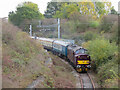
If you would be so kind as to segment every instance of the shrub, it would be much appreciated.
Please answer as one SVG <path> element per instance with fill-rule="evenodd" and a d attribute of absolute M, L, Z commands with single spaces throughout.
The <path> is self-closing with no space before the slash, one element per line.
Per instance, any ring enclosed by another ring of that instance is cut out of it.
<path fill-rule="evenodd" d="M 96 71 L 97 71 L 98 79 L 99 82 L 104 88 L 109 87 L 107 88 L 119 87 L 117 86 L 118 84 L 115 80 L 119 79 L 118 78 L 118 64 L 119 60 L 118 57 L 118 53 L 117 48 L 118 48 L 115 43 L 111 43 L 107 40 L 102 37 L 100 38 L 98 38 L 94 40 L 87 42 L 83 44 L 83 47 L 87 48 L 91 57 L 92 61 L 92 69 Z"/>
<path fill-rule="evenodd" d="M 98 36 L 97 34 L 92 32 L 93 31 L 89 31 L 85 33 L 84 36 L 85 41 L 96 39 Z"/>
<path fill-rule="evenodd" d="M 97 21 L 91 21 L 89 25 L 90 27 L 95 28 L 99 27 L 99 22 Z"/>
<path fill-rule="evenodd" d="M 111 59 L 115 56 L 114 55 L 117 51 L 117 45 L 116 47 L 115 43 L 109 43 L 109 41 L 104 39 L 105 38 L 100 37 L 102 38 L 98 38 L 94 40 L 90 41 L 86 43 L 85 42 L 83 46 L 87 46 L 86 47 L 89 51 L 90 57 L 91 55 L 92 61 L 96 62 L 95 63 L 95 67 L 97 68 L 103 64 L 107 63 L 108 61 L 113 60 Z"/>
<path fill-rule="evenodd" d="M 103 82 L 100 84 L 104 87 L 111 88 L 117 87 L 118 89 L 118 84 L 116 80 L 118 79 L 118 63 L 115 63 L 115 59 L 113 60 L 112 60 L 106 63 L 107 64 L 102 64 L 102 66 L 98 68 L 98 77 L 99 81 Z"/>
<path fill-rule="evenodd" d="M 102 66 L 98 68 L 99 70 L 98 69 L 98 74 L 100 78 L 98 78 L 104 80 L 105 79 L 109 79 L 118 78 L 118 64 L 113 62 L 115 61 L 113 60 L 111 61 L 110 61 L 107 63 L 106 64 L 102 64 Z M 110 67 L 112 68 L 109 68 Z"/>
<path fill-rule="evenodd" d="M 112 32 L 112 34 L 110 38 L 110 40 L 117 43 L 118 45 L 118 22 L 115 22 L 112 27 L 110 31 Z"/>
<path fill-rule="evenodd" d="M 81 13 L 76 12 L 74 13 L 73 13 L 68 21 L 63 25 L 60 27 L 64 28 L 64 31 L 71 31 L 70 32 L 70 34 L 73 33 L 85 32 L 87 29 L 89 25 L 90 24 L 87 24 L 89 19 L 88 18 L 90 17 L 87 16 L 83 16 L 79 14 Z M 69 32 L 67 33 L 68 35 Z"/>
<path fill-rule="evenodd" d="M 109 16 L 104 16 L 102 19 L 99 29 L 100 33 L 102 31 L 106 32 L 110 32 L 113 25 L 113 23 L 117 21 L 118 23 L 118 15 L 107 15 Z"/>

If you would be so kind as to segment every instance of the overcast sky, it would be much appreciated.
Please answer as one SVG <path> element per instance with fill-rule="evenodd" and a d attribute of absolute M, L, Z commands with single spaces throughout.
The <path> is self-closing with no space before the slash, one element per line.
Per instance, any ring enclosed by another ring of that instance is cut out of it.
<path fill-rule="evenodd" d="M 8 13 L 11 11 L 15 11 L 16 10 L 16 6 L 21 3 L 26 1 L 30 1 L 34 3 L 38 4 L 39 9 L 41 13 L 44 13 L 45 9 L 46 11 L 47 3 L 51 1 L 52 0 L 1 0 L 0 3 L 0 18 L 7 17 L 8 17 Z M 118 3 L 120 0 L 108 0 L 112 2 L 112 6 L 114 6 L 115 10 L 118 11 Z"/>

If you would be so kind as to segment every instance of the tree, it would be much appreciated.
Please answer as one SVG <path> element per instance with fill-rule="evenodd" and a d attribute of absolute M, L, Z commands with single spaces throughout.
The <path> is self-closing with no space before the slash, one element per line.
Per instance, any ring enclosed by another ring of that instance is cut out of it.
<path fill-rule="evenodd" d="M 95 10 L 97 14 L 97 15 L 99 18 L 100 21 L 104 15 L 108 15 L 108 14 L 112 8 L 111 3 L 112 2 L 95 2 Z"/>
<path fill-rule="evenodd" d="M 47 18 L 52 18 L 54 14 L 55 16 L 57 10 L 58 11 L 59 11 L 61 6 L 63 2 L 54 2 L 50 1 L 52 2 L 48 2 L 47 9 L 45 12 L 44 16 Z"/>
<path fill-rule="evenodd" d="M 105 15 L 106 15 L 110 12 L 111 8 L 111 2 L 92 2 L 92 0 L 91 1 L 91 3 L 90 0 L 89 1 L 89 2 L 78 2 L 64 3 L 62 4 L 59 10 L 57 10 L 55 15 L 53 16 L 56 17 L 65 18 L 69 18 L 71 15 L 72 14 L 77 11 L 78 12 L 82 15 L 84 15 L 92 17 L 93 20 L 101 20 L 101 18 Z"/>
<path fill-rule="evenodd" d="M 56 14 L 54 16 L 55 18 L 59 18 L 57 17 L 62 18 L 70 18 L 71 15 L 76 12 L 79 12 L 79 8 L 78 8 L 77 4 L 73 3 L 66 3 L 62 4 L 62 5 L 59 11 L 56 11 Z"/>
<path fill-rule="evenodd" d="M 112 7 L 111 12 L 111 14 L 113 14 L 117 15 L 117 11 L 113 8 L 115 7 Z"/>
<path fill-rule="evenodd" d="M 24 24 L 21 23 L 23 23 L 27 20 L 28 21 L 31 21 L 33 19 L 39 19 L 43 18 L 43 16 L 39 11 L 38 5 L 34 3 L 30 2 L 25 2 L 23 3 L 18 5 L 15 12 L 11 11 L 13 12 L 9 12 L 9 21 L 13 23 L 15 25 L 25 30 L 24 31 L 26 31 L 26 29 L 25 28 L 26 26 L 29 27 L 27 26 L 29 25 L 23 25 L 25 26 L 24 28 L 22 27 L 20 27 Z M 28 23 L 30 24 L 31 22 Z"/>

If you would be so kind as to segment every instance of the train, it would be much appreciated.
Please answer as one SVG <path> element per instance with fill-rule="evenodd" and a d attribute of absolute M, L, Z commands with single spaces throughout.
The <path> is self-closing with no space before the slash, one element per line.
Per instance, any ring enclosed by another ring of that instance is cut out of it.
<path fill-rule="evenodd" d="M 87 49 L 86 49 L 82 47 L 72 43 L 68 41 L 56 40 L 57 39 L 45 38 L 37 37 L 37 38 L 44 47 L 45 49 L 49 50 L 58 55 L 62 57 L 65 57 L 67 59 L 72 63 L 75 68 L 77 72 L 87 72 L 89 68 L 90 69 L 91 67 L 91 59 L 89 55 L 87 53 Z"/>

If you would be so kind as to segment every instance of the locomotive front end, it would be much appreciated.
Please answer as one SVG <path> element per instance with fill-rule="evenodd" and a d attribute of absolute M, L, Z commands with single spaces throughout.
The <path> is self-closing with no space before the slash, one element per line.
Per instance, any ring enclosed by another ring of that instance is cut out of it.
<path fill-rule="evenodd" d="M 89 68 L 90 70 L 91 64 L 90 66 L 91 61 L 90 56 L 84 53 L 87 51 L 84 49 L 79 49 L 76 53 L 75 57 L 76 59 L 76 70 L 79 72 L 84 72 L 85 71 L 86 72 Z M 78 52 L 78 53 L 77 54 L 77 52 Z"/>

